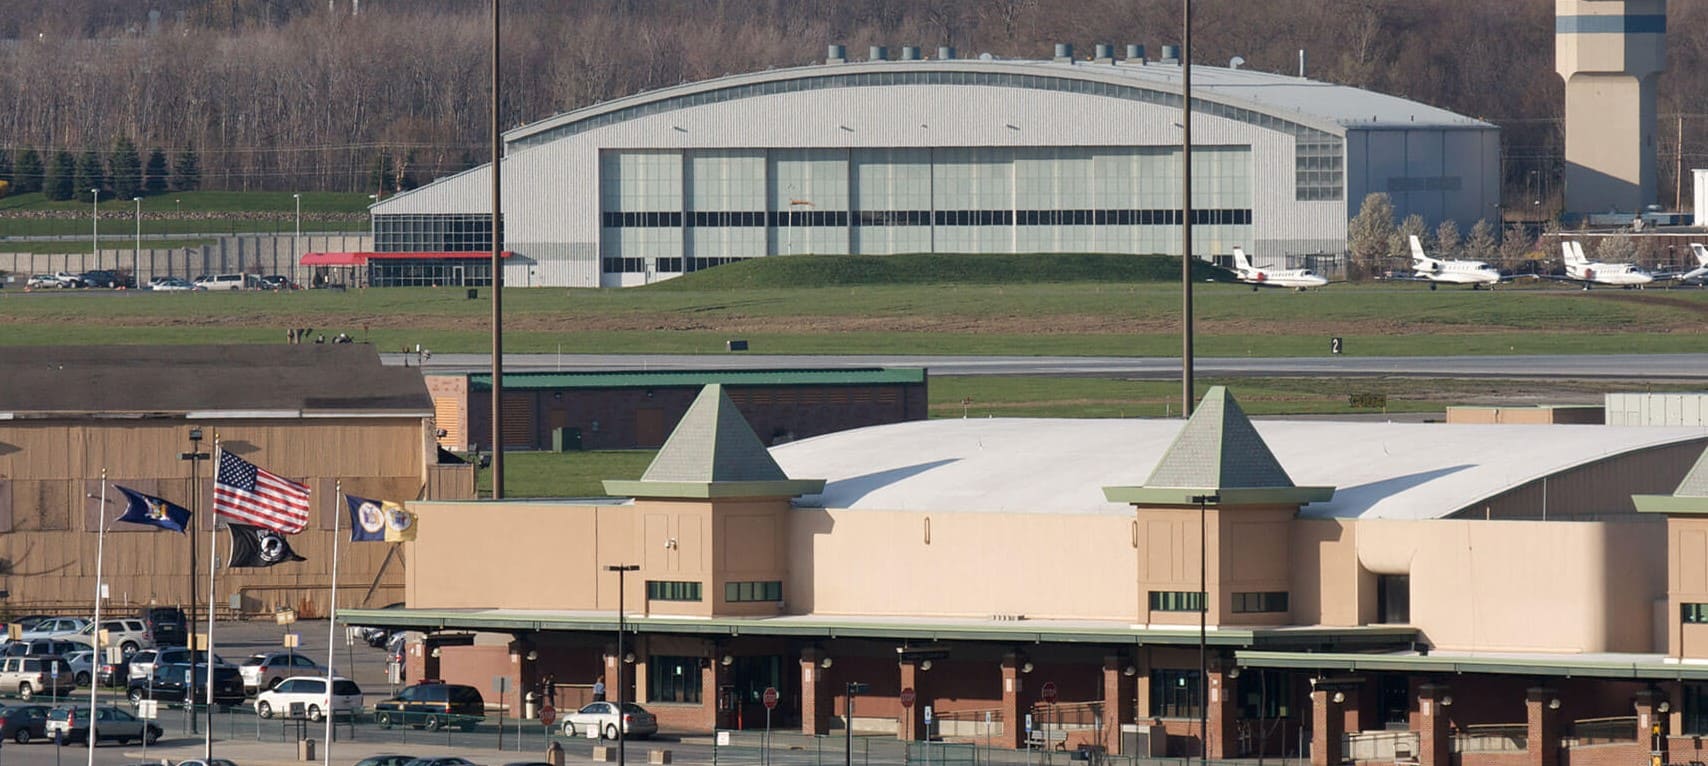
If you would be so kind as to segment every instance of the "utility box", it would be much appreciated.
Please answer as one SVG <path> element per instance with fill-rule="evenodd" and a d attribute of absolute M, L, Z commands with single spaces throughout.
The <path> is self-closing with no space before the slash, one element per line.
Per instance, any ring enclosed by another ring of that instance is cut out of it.
<path fill-rule="evenodd" d="M 578 451 L 582 450 L 582 433 L 579 427 L 561 427 L 552 430 L 552 451 L 557 452 Z"/>
<path fill-rule="evenodd" d="M 311 762 L 316 760 L 315 740 L 311 739 L 299 740 L 298 747 L 298 759 L 307 762 Z"/>

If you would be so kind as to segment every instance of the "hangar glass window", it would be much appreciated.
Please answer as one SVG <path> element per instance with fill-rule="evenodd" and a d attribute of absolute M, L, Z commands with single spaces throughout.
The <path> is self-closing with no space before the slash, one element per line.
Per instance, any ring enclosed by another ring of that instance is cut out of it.
<path fill-rule="evenodd" d="M 1201 693 L 1200 676 L 1197 670 L 1152 669 L 1150 673 L 1150 716 L 1169 718 L 1198 718 L 1200 709 Z"/>
<path fill-rule="evenodd" d="M 1379 575 L 1377 585 L 1377 622 L 1385 624 L 1406 624 L 1410 622 L 1409 601 L 1409 575 Z"/>
<path fill-rule="evenodd" d="M 758 581 L 754 582 L 725 582 L 725 602 L 773 602 L 782 600 L 782 583 L 778 581 Z"/>
<path fill-rule="evenodd" d="M 479 252 L 492 250 L 491 214 L 400 214 L 373 216 L 375 247 L 376 252 Z"/>
<path fill-rule="evenodd" d="M 701 658 L 695 657 L 667 656 L 653 655 L 647 659 L 647 701 L 653 703 L 701 703 L 702 693 Z"/>
<path fill-rule="evenodd" d="M 1149 596 L 1149 607 L 1152 611 L 1175 612 L 1196 612 L 1203 611 L 1204 605 L 1203 593 L 1194 591 L 1150 591 Z"/>
<path fill-rule="evenodd" d="M 649 600 L 662 601 L 687 601 L 696 602 L 701 601 L 701 583 L 696 581 L 647 581 L 647 596 Z"/>

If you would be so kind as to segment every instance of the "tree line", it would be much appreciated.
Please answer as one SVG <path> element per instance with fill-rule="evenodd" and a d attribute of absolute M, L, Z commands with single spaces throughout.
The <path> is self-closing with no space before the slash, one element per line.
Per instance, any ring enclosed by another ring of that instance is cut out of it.
<path fill-rule="evenodd" d="M 0 0 L 0 156 L 34 150 L 50 169 L 61 166 L 61 154 L 107 153 L 121 140 L 199 159 L 200 184 L 216 190 L 313 190 L 387 192 L 465 169 L 488 160 L 489 1 L 405 0 Z M 504 85 L 499 122 L 508 128 L 632 93 L 728 74 L 821 62 L 827 44 L 844 43 L 856 57 L 870 45 L 955 46 L 964 57 L 1048 58 L 1053 42 L 1074 42 L 1083 56 L 1096 42 L 1147 44 L 1152 57 L 1180 37 L 1180 0 L 741 0 L 501 0 Z M 1502 126 L 1504 194 L 1510 202 L 1543 203 L 1556 195 L 1563 161 L 1563 84 L 1553 70 L 1554 12 L 1552 0 L 1270 0 L 1260 3 L 1209 0 L 1196 3 L 1193 59 L 1220 66 L 1239 55 L 1247 68 L 1297 75 L 1302 54 L 1309 77 L 1404 96 Z M 1699 165 L 1708 141 L 1708 87 L 1708 3 L 1672 4 L 1669 27 L 1669 70 L 1659 78 L 1661 201 L 1670 204 L 1677 166 Z"/>

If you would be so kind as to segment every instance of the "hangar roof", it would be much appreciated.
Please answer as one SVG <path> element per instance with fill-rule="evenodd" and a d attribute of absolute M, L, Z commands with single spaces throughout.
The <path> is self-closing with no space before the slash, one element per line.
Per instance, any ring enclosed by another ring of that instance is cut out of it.
<path fill-rule="evenodd" d="M 776 461 L 788 475 L 827 477 L 824 493 L 802 497 L 798 503 L 833 508 L 945 512 L 988 512 L 1128 515 L 1130 506 L 1105 500 L 1103 487 L 1142 485 L 1182 427 L 1180 420 L 946 419 L 883 425 L 810 438 L 771 448 Z M 1293 481 L 1301 485 L 1336 485 L 1332 501 L 1308 504 L 1301 514 L 1310 517 L 1413 519 L 1441 518 L 1527 482 L 1604 459 L 1645 449 L 1708 439 L 1700 428 L 1579 425 L 1496 425 L 1283 421 L 1254 421 L 1258 431 Z"/>
<path fill-rule="evenodd" d="M 414 416 L 431 414 L 433 407 L 419 368 L 383 366 L 376 349 L 367 343 L 280 345 L 171 346 L 57 346 L 0 348 L 0 420 L 30 418 L 139 417 L 152 416 L 285 418 L 294 417 Z"/>
<path fill-rule="evenodd" d="M 890 61 L 825 64 L 732 75 L 639 93 L 568 112 L 506 132 L 507 143 L 529 145 L 575 130 L 577 122 L 597 124 L 720 100 L 719 92 L 730 98 L 756 96 L 802 86 L 799 82 L 847 76 L 812 87 L 889 86 L 912 83 L 882 75 L 964 72 L 976 75 L 1005 74 L 1105 83 L 1172 96 L 1176 108 L 1181 90 L 1182 67 L 1153 61 L 1142 64 L 989 59 L 951 59 L 945 60 Z M 1193 67 L 1194 100 L 1207 103 L 1194 111 L 1204 112 L 1211 103 L 1265 114 L 1287 123 L 1341 135 L 1347 128 L 1495 128 L 1488 123 L 1404 98 L 1352 87 L 1271 73 L 1198 64 Z M 1015 79 L 1011 87 L 1044 87 L 1027 80 Z M 785 84 L 794 81 L 798 84 L 780 88 L 766 83 Z"/>

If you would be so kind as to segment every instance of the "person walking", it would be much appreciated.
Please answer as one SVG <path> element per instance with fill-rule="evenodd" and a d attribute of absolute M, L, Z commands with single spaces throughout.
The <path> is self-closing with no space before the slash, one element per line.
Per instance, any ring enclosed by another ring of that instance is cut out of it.
<path fill-rule="evenodd" d="M 596 679 L 592 687 L 593 701 L 606 701 L 606 687 L 602 676 Z"/>

